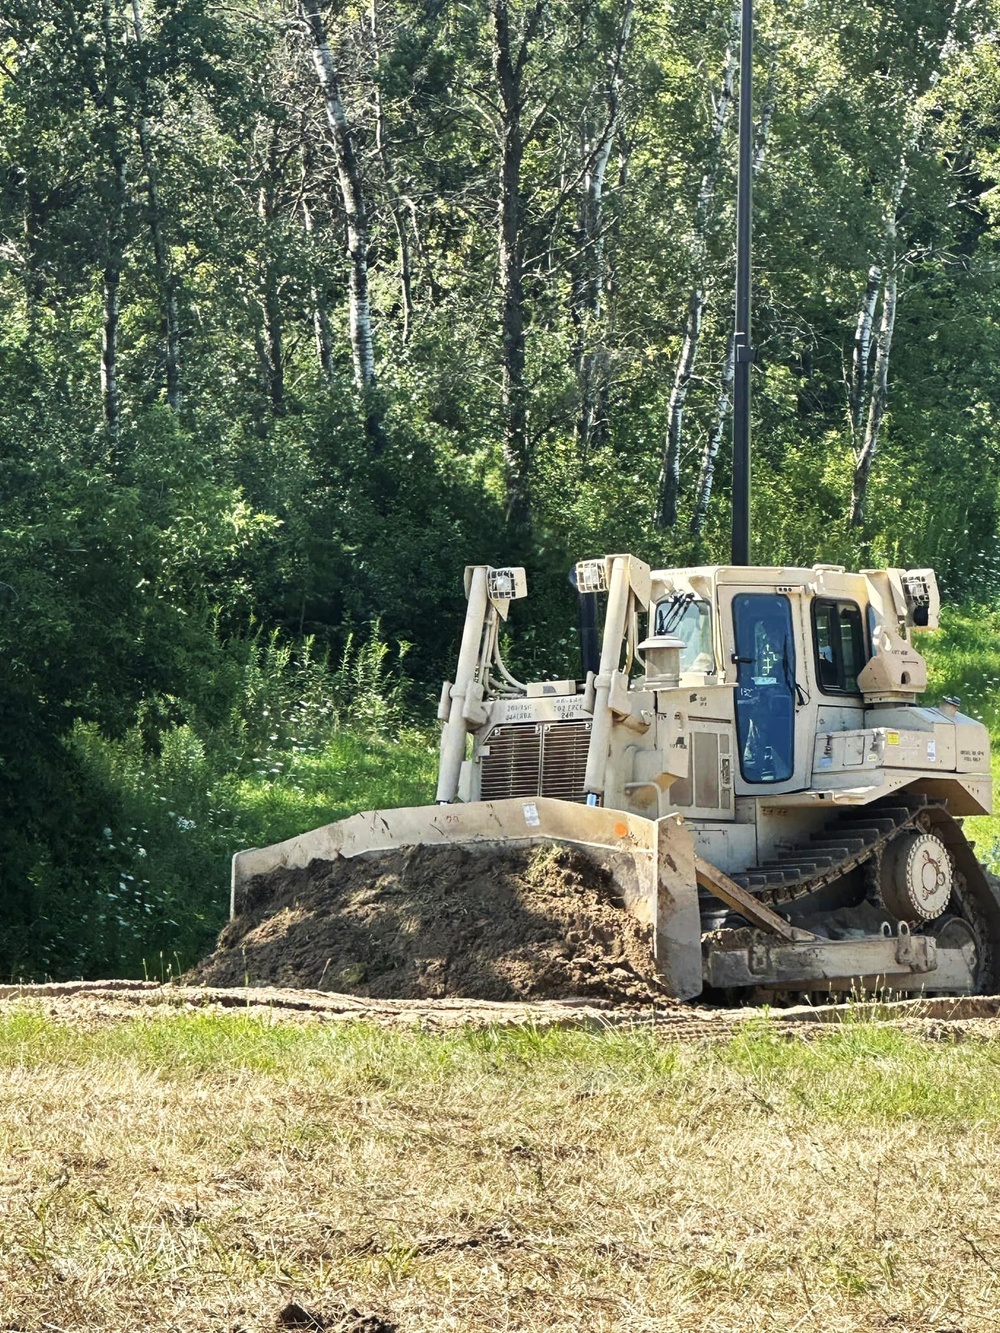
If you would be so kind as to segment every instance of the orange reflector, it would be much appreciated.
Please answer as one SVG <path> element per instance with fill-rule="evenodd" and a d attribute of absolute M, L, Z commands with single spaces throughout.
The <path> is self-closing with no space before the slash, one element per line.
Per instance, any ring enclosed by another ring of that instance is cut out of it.
<path fill-rule="evenodd" d="M 614 825 L 614 832 L 616 836 L 621 837 L 627 836 L 629 831 L 628 826 L 625 822 L 619 821 Z"/>

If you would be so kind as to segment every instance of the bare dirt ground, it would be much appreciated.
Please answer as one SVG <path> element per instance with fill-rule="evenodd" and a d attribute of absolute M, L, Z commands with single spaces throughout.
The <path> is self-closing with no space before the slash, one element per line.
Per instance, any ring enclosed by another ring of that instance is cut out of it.
<path fill-rule="evenodd" d="M 601 1028 L 643 1028 L 672 1041 L 728 1041 L 749 1025 L 766 1021 L 771 1034 L 808 1038 L 841 1024 L 863 1021 L 933 1039 L 955 1041 L 968 1037 L 986 1039 L 1000 1037 L 1000 997 L 937 998 L 774 1008 L 766 1007 L 718 1008 L 662 1001 L 655 1004 L 623 1004 L 577 998 L 530 1001 L 490 1001 L 472 998 L 378 999 L 307 989 L 268 987 L 223 987 L 113 980 L 0 986 L 0 1015 L 32 1004 L 60 1020 L 92 1027 L 134 1017 L 157 1017 L 169 1012 L 215 1012 L 241 1010 L 272 1021 L 312 1024 L 361 1022 L 381 1027 L 446 1031 L 464 1027 Z"/>

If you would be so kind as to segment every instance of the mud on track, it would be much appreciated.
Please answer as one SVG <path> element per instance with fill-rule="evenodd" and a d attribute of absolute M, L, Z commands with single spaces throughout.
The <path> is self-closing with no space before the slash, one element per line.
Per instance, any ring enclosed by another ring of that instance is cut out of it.
<path fill-rule="evenodd" d="M 318 991 L 256 987 L 226 988 L 115 980 L 31 985 L 0 986 L 0 1018 L 27 1005 L 61 1021 L 94 1027 L 133 1018 L 151 1019 L 175 1013 L 242 1011 L 269 1023 L 317 1024 L 362 1022 L 390 1028 L 415 1028 L 433 1032 L 469 1028 L 530 1026 L 534 1028 L 643 1029 L 668 1040 L 707 1042 L 726 1041 L 765 1022 L 770 1035 L 809 1039 L 842 1024 L 867 1021 L 938 1041 L 1000 1039 L 1000 997 L 941 998 L 778 1009 L 717 1009 L 672 1003 L 615 1005 L 605 1001 L 553 1000 L 530 1002 L 498 1002 L 453 998 L 408 1000 L 374 999 Z"/>

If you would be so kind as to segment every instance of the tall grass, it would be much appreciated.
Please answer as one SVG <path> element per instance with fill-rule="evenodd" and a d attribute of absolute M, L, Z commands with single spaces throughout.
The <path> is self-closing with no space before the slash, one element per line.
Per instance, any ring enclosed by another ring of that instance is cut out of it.
<path fill-rule="evenodd" d="M 308 641 L 297 651 L 274 636 L 250 644 L 224 684 L 229 703 L 221 719 L 207 706 L 153 701 L 124 737 L 108 737 L 91 725 L 77 724 L 69 744 L 96 787 L 107 793 L 105 823 L 96 830 L 89 860 L 95 882 L 71 927 L 79 941 L 79 972 L 163 977 L 187 968 L 207 949 L 224 920 L 228 904 L 229 863 L 235 850 L 269 844 L 365 808 L 427 803 L 433 793 L 434 745 L 430 733 L 405 722 L 405 682 L 399 659 L 379 637 L 377 630 L 368 641 L 351 640 L 336 666 L 315 658 Z M 181 715 L 183 720 L 163 721 L 163 714 Z"/>
<path fill-rule="evenodd" d="M 928 700 L 937 701 L 946 696 L 960 698 L 962 711 L 984 723 L 990 732 L 995 804 L 1000 812 L 1000 603 L 986 601 L 981 604 L 942 608 L 940 631 L 917 636 L 916 646 L 927 661 L 929 670 Z M 1000 814 L 967 819 L 966 831 L 976 843 L 977 856 L 995 873 L 1000 873 Z"/>

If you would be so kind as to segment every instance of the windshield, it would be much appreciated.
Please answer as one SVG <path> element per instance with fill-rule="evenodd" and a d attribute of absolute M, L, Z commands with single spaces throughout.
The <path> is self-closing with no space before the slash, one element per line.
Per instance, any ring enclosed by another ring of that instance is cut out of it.
<path fill-rule="evenodd" d="M 657 604 L 654 623 L 654 635 L 674 635 L 685 643 L 681 653 L 680 672 L 714 673 L 715 667 L 712 645 L 711 610 L 709 603 L 696 597 L 691 593 L 677 593 Z"/>

